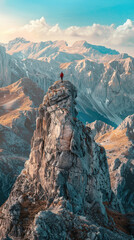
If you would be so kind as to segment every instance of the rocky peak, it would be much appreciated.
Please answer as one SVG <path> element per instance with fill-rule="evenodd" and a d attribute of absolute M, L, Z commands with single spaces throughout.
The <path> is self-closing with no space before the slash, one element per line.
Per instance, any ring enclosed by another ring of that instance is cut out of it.
<path fill-rule="evenodd" d="M 97 125 L 94 124 L 94 126 L 92 124 L 89 126 L 94 127 L 93 131 L 96 133 L 97 139 L 96 138 L 97 143 L 102 145 L 105 148 L 108 160 L 111 183 L 111 186 L 118 199 L 120 199 L 126 213 L 129 213 L 134 212 L 134 200 L 133 196 L 134 174 L 134 121 L 134 114 L 133 114 L 124 119 L 124 120 L 116 129 L 112 129 L 110 128 L 106 133 L 102 131 L 101 130 L 102 134 L 103 135 L 97 136 Z M 107 127 L 106 130 L 108 130 Z"/>
<path fill-rule="evenodd" d="M 91 123 L 88 123 L 87 126 L 91 128 L 92 132 L 93 135 L 96 140 L 99 136 L 101 136 L 106 133 L 110 131 L 114 130 L 114 126 L 113 128 L 112 126 L 105 123 L 99 120 L 97 120 Z"/>
<path fill-rule="evenodd" d="M 26 164 L 24 169 L 18 178 L 7 201 L 0 210 L 0 227 L 1 239 L 8 237 L 20 239 L 84 239 L 107 239 L 109 235 L 107 229 L 102 227 L 98 228 L 99 225 L 109 226 L 108 219 L 103 202 L 108 202 L 112 201 L 113 195 L 111 189 L 107 161 L 104 148 L 97 145 L 93 139 L 90 128 L 84 126 L 76 117 L 77 113 L 75 109 L 75 99 L 77 95 L 76 88 L 68 81 L 57 81 L 49 89 L 39 109 L 39 116 L 36 121 L 36 128 L 32 140 L 30 157 Z M 115 234 L 111 232 L 111 239 L 125 239 L 125 237 L 120 238 L 119 234 Z M 97 224 L 92 226 L 92 223 Z"/>
<path fill-rule="evenodd" d="M 44 98 L 43 102 L 43 106 L 50 107 L 52 107 L 52 105 L 57 105 L 62 109 L 67 108 L 65 109 L 69 111 L 69 113 L 71 113 L 73 117 L 76 117 L 77 114 L 75 108 L 75 98 L 77 97 L 77 93 L 76 89 L 73 84 L 70 83 L 72 82 L 66 81 L 63 82 L 59 81 L 55 83 L 49 88 L 47 93 Z"/>
<path fill-rule="evenodd" d="M 106 183 L 109 179 L 107 166 L 107 162 L 104 154 L 104 150 L 100 149 L 93 141 L 90 135 L 90 128 L 84 127 L 82 123 L 76 119 L 75 99 L 77 95 L 76 88 L 68 81 L 63 82 L 59 81 L 50 87 L 44 99 L 39 111 L 39 116 L 36 123 L 36 130 L 33 137 L 32 144 L 32 150 L 30 159 L 27 168 L 28 173 L 32 179 L 40 179 L 40 184 L 44 191 L 47 191 L 47 197 L 53 201 L 56 197 L 64 197 L 68 202 L 71 211 L 83 213 L 84 209 L 84 202 L 85 202 L 91 188 L 89 179 L 92 175 L 93 172 L 98 171 L 98 163 L 97 155 L 94 151 L 93 157 L 91 153 L 94 147 L 98 148 L 98 153 L 103 152 L 103 157 L 105 160 L 101 163 L 106 170 L 107 179 L 104 180 L 105 184 L 107 185 L 104 198 L 105 200 L 110 198 L 110 182 Z M 101 198 L 99 193 L 96 186 L 94 190 L 95 194 L 94 198 Z M 35 150 L 40 151 L 39 156 L 35 155 Z M 84 192 L 88 192 L 87 196 Z M 93 179 L 91 180 L 96 184 Z"/>
<path fill-rule="evenodd" d="M 22 37 L 22 38 L 19 37 L 14 39 L 10 41 L 9 40 L 8 47 L 8 51 L 13 45 L 18 44 L 25 43 L 23 44 L 31 42 L 29 41 L 28 41 Z"/>
<path fill-rule="evenodd" d="M 119 130 L 122 130 L 127 129 L 127 135 L 132 142 L 134 141 L 134 114 L 132 115 L 130 115 L 124 119 L 124 120 L 118 127 Z"/>

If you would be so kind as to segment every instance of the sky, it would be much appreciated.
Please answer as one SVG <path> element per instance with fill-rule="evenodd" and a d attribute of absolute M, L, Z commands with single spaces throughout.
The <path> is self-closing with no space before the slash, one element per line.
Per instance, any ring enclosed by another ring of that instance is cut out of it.
<path fill-rule="evenodd" d="M 92 44 L 102 45 L 116 49 L 122 52 L 126 52 L 134 56 L 134 0 L 112 0 L 108 1 L 104 0 L 37 0 L 0 0 L 0 42 L 6 42 L 17 37 L 23 37 L 34 42 L 52 40 L 65 40 L 71 45 L 74 41 L 85 40 Z"/>

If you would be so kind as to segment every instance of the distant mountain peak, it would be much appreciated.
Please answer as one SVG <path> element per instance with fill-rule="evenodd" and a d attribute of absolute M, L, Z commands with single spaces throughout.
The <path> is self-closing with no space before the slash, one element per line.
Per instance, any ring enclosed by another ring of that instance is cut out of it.
<path fill-rule="evenodd" d="M 39 109 L 39 116 L 36 121 L 36 128 L 32 140 L 32 145 L 30 159 L 26 162 L 25 167 L 17 179 L 12 191 L 7 201 L 2 207 L 0 214 L 0 229 L 3 239 L 8 236 L 31 239 L 32 240 L 36 237 L 40 239 L 75 239 L 70 237 L 74 228 L 81 234 L 79 239 L 86 239 L 92 234 L 91 221 L 95 224 L 94 228 L 105 223 L 108 227 L 108 217 L 103 202 L 106 201 L 111 201 L 111 189 L 107 161 L 105 154 L 105 150 L 94 142 L 90 128 L 86 127 L 76 118 L 77 112 L 75 108 L 77 93 L 75 86 L 70 81 L 57 81 L 49 88 Z M 45 232 L 44 222 L 47 230 L 52 225 L 52 230 Z M 78 227 L 83 225 L 86 224 L 86 231 L 82 228 Z M 56 228 L 57 220 L 59 225 L 61 229 Z M 107 228 L 103 228 L 107 234 Z M 60 233 L 64 231 L 64 236 Z M 82 225 L 81 220 L 85 222 Z M 40 219 L 41 215 L 44 218 Z"/>
<path fill-rule="evenodd" d="M 72 48 L 75 47 L 73 48 L 77 47 L 81 47 L 85 45 L 84 44 L 87 42 L 84 40 L 79 40 L 81 41 L 77 41 L 73 43 Z"/>
<path fill-rule="evenodd" d="M 23 38 L 20 37 L 18 37 L 14 39 L 8 42 L 11 43 L 26 43 L 31 42 L 27 40 L 22 37 Z"/>
<path fill-rule="evenodd" d="M 13 49 L 11 48 L 15 46 L 13 45 L 17 45 L 29 43 L 31 41 L 28 41 L 22 37 L 23 38 L 19 37 L 17 38 L 16 38 L 10 41 L 9 42 L 7 45 L 7 50 Z"/>
<path fill-rule="evenodd" d="M 68 43 L 66 41 L 62 40 L 56 40 L 58 41 L 54 41 L 53 44 L 57 46 L 64 47 L 68 46 Z"/>
<path fill-rule="evenodd" d="M 83 47 L 87 49 L 92 49 L 97 51 L 102 54 L 116 55 L 120 53 L 119 52 L 115 50 L 109 48 L 103 47 L 105 46 L 93 45 L 84 40 L 79 40 L 81 41 L 76 41 L 72 46 L 72 48 L 76 48 L 80 47 L 81 48 Z"/>

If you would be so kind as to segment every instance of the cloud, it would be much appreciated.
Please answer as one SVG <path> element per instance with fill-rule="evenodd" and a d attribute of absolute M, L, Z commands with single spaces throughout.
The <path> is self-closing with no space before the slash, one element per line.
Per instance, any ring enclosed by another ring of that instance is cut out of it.
<path fill-rule="evenodd" d="M 126 46 L 134 46 L 134 22 L 133 22 L 129 19 L 122 25 L 118 26 L 115 30 L 113 34 L 112 39 L 113 44 L 117 45 Z"/>
<path fill-rule="evenodd" d="M 69 43 L 71 44 L 75 41 L 80 40 L 85 40 L 92 44 L 103 45 L 120 50 L 124 52 L 128 52 L 133 50 L 133 55 L 134 53 L 134 22 L 129 19 L 123 24 L 116 27 L 115 26 L 114 24 L 110 25 L 102 25 L 94 23 L 93 25 L 89 26 L 81 27 L 75 26 L 71 26 L 65 29 L 61 29 L 58 24 L 52 26 L 47 23 L 44 17 L 39 18 L 41 19 L 32 20 L 27 24 L 23 26 L 10 29 L 8 29 L 4 32 L 1 34 L 4 34 L 5 41 L 10 40 L 16 37 L 23 37 L 31 41 L 35 41 L 60 40 L 65 40 Z"/>

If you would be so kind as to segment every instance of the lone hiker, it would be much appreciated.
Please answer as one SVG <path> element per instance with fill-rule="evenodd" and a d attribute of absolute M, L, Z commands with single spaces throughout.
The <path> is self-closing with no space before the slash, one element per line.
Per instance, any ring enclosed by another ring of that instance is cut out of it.
<path fill-rule="evenodd" d="M 61 81 L 62 83 L 63 81 L 63 79 L 64 75 L 62 71 L 60 75 Z"/>

